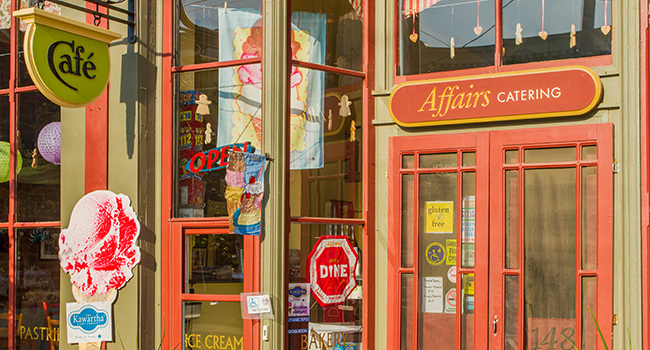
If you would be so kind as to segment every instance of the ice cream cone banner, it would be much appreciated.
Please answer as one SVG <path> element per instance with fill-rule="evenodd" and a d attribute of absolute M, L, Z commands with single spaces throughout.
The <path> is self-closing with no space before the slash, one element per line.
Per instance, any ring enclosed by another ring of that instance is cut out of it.
<path fill-rule="evenodd" d="M 61 231 L 59 239 L 59 260 L 64 271 L 70 274 L 73 295 L 77 303 L 68 303 L 66 320 L 68 332 L 67 343 L 79 343 L 79 350 L 100 350 L 102 341 L 112 341 L 112 304 L 116 298 L 118 291 L 133 277 L 132 268 L 140 262 L 140 251 L 136 243 L 140 229 L 140 224 L 127 196 L 107 191 L 94 191 L 82 197 L 73 209 L 68 228 Z"/>

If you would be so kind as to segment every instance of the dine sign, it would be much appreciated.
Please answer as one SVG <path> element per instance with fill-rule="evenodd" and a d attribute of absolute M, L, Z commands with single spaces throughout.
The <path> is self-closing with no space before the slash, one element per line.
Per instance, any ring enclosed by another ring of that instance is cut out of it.
<path fill-rule="evenodd" d="M 354 273 L 358 261 L 358 257 L 347 237 L 342 235 L 336 236 L 321 236 L 315 245 L 308 257 L 308 264 L 309 268 L 308 281 L 311 285 L 311 293 L 321 306 L 333 304 L 343 303 L 354 289 L 357 285 Z"/>

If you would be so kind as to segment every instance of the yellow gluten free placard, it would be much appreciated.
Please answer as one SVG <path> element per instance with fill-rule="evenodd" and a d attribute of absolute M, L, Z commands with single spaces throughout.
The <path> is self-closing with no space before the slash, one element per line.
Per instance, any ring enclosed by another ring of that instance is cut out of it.
<path fill-rule="evenodd" d="M 454 217 L 454 201 L 432 201 L 425 203 L 425 233 L 453 233 Z"/>

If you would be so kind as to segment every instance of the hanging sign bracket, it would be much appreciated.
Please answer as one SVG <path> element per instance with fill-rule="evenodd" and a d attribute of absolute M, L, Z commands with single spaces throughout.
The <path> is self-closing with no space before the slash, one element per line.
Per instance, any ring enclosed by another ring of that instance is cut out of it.
<path fill-rule="evenodd" d="M 137 41 L 137 37 L 135 33 L 135 27 L 136 23 L 135 18 L 135 0 L 86 0 L 86 2 L 96 4 L 96 9 L 95 10 L 63 1 L 59 0 L 47 0 L 48 2 L 86 13 L 91 14 L 95 16 L 95 25 L 98 26 L 102 18 L 124 24 L 128 26 L 128 42 L 133 44 Z M 125 16 L 126 18 L 118 17 L 103 13 L 99 11 L 99 7 L 112 11 L 117 12 Z M 127 1 L 127 10 L 114 5 Z M 46 0 L 36 0 L 37 6 L 41 9 L 45 1 Z"/>

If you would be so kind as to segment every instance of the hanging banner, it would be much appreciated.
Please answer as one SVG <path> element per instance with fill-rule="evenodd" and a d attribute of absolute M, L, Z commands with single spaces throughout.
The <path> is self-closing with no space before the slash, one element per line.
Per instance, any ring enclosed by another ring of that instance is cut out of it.
<path fill-rule="evenodd" d="M 261 149 L 262 141 L 262 71 L 261 64 L 257 63 L 219 70 L 219 125 L 217 137 L 217 146 L 248 142 L 257 149 Z M 323 113 L 324 97 L 324 72 L 298 67 L 292 67 L 290 81 L 290 169 L 311 169 L 323 167 L 324 162 L 323 153 L 324 117 Z M 228 61 L 261 57 L 262 47 L 262 18 L 256 11 L 247 9 L 219 9 L 219 61 Z M 294 12 L 292 16 L 291 46 L 293 59 L 324 65 L 325 55 L 324 47 L 326 31 L 326 14 Z"/>
<path fill-rule="evenodd" d="M 13 12 L 14 16 L 23 20 L 27 25 L 24 42 L 25 57 L 27 69 L 34 83 L 45 96 L 57 105 L 71 108 L 82 107 L 91 103 L 99 97 L 107 86 L 110 73 L 110 61 L 108 44 L 115 40 L 120 39 L 121 35 L 112 31 L 50 13 L 36 8 L 28 8 Z"/>
<path fill-rule="evenodd" d="M 233 233 L 247 235 L 259 235 L 261 231 L 261 207 L 264 191 L 264 169 L 266 157 L 263 155 L 231 151 L 229 153 L 225 179 L 227 185 L 225 195 L 227 202 L 227 207 L 230 224 L 230 232 Z"/>
<path fill-rule="evenodd" d="M 389 98 L 389 111 L 396 123 L 404 127 L 410 127 L 470 123 L 581 115 L 594 109 L 602 97 L 602 85 L 598 75 L 589 68 L 580 66 L 568 66 L 566 67 L 449 78 L 405 82 L 394 88 Z"/>
<path fill-rule="evenodd" d="M 312 294 L 319 304 L 324 307 L 331 304 L 343 303 L 357 286 L 356 279 L 354 273 L 358 260 L 358 256 L 348 238 L 342 234 L 335 236 L 321 236 L 315 245 L 308 258 L 309 273 L 307 277 L 310 284 Z"/>

